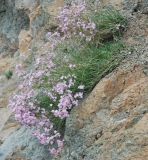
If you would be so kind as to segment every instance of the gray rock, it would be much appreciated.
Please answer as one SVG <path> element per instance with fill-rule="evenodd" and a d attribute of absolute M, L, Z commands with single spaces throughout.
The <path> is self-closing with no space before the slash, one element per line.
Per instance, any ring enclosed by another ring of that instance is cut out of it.
<path fill-rule="evenodd" d="M 17 42 L 18 36 L 19 33 L 21 29 L 29 29 L 29 18 L 25 11 L 23 10 L 17 10 L 15 7 L 15 1 L 5 0 L 1 0 L 0 3 L 2 3 L 0 7 L 0 35 L 2 35 L 9 39 L 11 43 L 13 43 Z"/>
<path fill-rule="evenodd" d="M 34 1 L 36 0 L 21 0 L 23 1 L 17 0 L 12 0 L 14 1 L 8 0 L 0 0 L 0 36 L 2 36 L 10 42 L 8 43 L 16 43 L 17 46 L 18 44 L 18 36 L 20 32 L 22 29 L 27 30 L 31 29 L 32 31 L 33 36 L 35 36 L 36 35 L 38 30 L 44 25 L 45 25 L 48 20 L 50 17 L 48 12 L 46 12 L 45 8 L 45 4 L 49 6 L 52 0 Z M 40 12 L 32 21 L 31 19 L 31 27 L 30 24 L 30 14 L 33 14 L 34 17 L 34 8 L 38 6 L 39 6 L 41 7 Z"/>
<path fill-rule="evenodd" d="M 29 130 L 24 127 L 22 127 L 11 135 L 0 147 L 0 160 L 4 160 L 12 158 L 16 157 L 16 159 L 21 157 L 22 158 L 32 160 L 49 160 L 51 159 L 48 150 L 47 152 L 47 148 L 45 148 L 41 145 L 39 143 L 32 135 L 30 130 Z"/>

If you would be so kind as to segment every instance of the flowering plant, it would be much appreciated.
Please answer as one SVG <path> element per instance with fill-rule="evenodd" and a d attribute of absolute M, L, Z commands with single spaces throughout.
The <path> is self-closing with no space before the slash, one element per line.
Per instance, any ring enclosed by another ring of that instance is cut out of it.
<path fill-rule="evenodd" d="M 74 3 L 70 6 L 65 6 L 61 11 L 57 18 L 59 26 L 54 33 L 48 32 L 46 36 L 50 40 L 51 44 L 51 48 L 50 52 L 47 52 L 41 56 L 36 57 L 36 61 L 33 68 L 29 72 L 24 70 L 22 65 L 16 65 L 16 73 L 20 78 L 21 83 L 18 87 L 18 93 L 16 94 L 10 99 L 9 106 L 14 113 L 16 118 L 21 124 L 33 129 L 33 134 L 39 141 L 39 142 L 47 147 L 52 155 L 56 157 L 60 154 L 62 150 L 64 145 L 63 134 L 60 128 L 65 121 L 65 119 L 69 116 L 70 112 L 73 107 L 78 106 L 79 100 L 83 99 L 84 90 L 89 89 L 97 82 L 94 80 L 99 73 L 98 68 L 103 72 L 108 64 L 109 60 L 112 60 L 111 56 L 114 52 L 119 51 L 120 46 L 116 45 L 108 44 L 104 48 L 100 49 L 95 45 L 89 45 L 91 40 L 94 44 L 96 34 L 99 33 L 98 26 L 88 15 L 87 11 L 87 6 L 85 2 L 81 2 L 79 3 Z M 72 50 L 71 54 L 71 58 L 64 56 L 62 51 L 58 56 L 57 46 L 64 43 L 60 42 L 69 42 L 74 39 L 79 39 L 80 44 L 77 44 L 75 48 L 73 40 L 72 47 L 67 43 Z M 105 20 L 104 25 L 101 17 L 102 28 L 105 26 L 106 22 L 111 26 L 117 24 L 121 18 L 120 17 L 115 21 L 108 16 Z M 59 58 L 61 53 L 62 55 L 61 65 L 55 61 Z M 65 72 L 62 71 L 65 69 Z M 80 42 L 84 42 L 83 44 Z M 98 16 L 97 19 L 98 22 Z"/>
<path fill-rule="evenodd" d="M 63 8 L 62 9 L 58 17 L 56 18 L 58 22 L 59 26 L 56 31 L 55 33 L 48 32 L 46 36 L 51 41 L 53 48 L 60 42 L 66 39 L 69 39 L 73 37 L 78 38 L 85 41 L 85 42 L 89 42 L 92 40 L 94 40 L 96 33 L 97 35 L 98 30 L 96 27 L 96 25 L 91 19 L 89 16 L 87 4 L 84 2 L 72 2 L 71 6 L 67 5 Z"/>

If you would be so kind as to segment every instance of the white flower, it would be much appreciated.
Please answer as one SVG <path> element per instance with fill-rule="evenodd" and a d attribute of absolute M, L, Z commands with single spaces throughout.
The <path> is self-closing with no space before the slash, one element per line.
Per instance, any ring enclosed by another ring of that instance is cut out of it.
<path fill-rule="evenodd" d="M 84 89 L 85 86 L 84 85 L 80 85 L 79 87 L 78 85 L 78 89 Z"/>

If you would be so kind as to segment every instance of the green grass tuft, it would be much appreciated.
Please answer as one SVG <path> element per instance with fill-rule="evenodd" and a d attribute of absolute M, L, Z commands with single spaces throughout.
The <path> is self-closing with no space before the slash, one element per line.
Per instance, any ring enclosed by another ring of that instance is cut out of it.
<path fill-rule="evenodd" d="M 123 50 L 124 46 L 120 40 L 119 39 L 119 38 L 121 34 L 117 34 L 117 32 L 119 33 L 120 31 L 119 26 L 125 26 L 127 25 L 126 20 L 119 12 L 113 9 L 103 9 L 102 11 L 96 12 L 92 12 L 91 16 L 90 17 L 94 23 L 95 22 L 99 31 L 94 40 L 90 42 L 84 42 L 79 39 L 76 39 L 76 37 L 66 40 L 60 44 L 58 46 L 55 51 L 57 55 L 55 61 L 54 59 L 54 63 L 57 65 L 55 70 L 52 73 L 50 79 L 52 79 L 52 83 L 55 82 L 55 83 L 59 80 L 61 76 L 65 76 L 69 74 L 73 74 L 77 77 L 76 80 L 76 84 L 74 88 L 73 87 L 73 92 L 76 92 L 79 85 L 85 85 L 85 93 L 89 93 L 100 79 L 108 73 L 112 71 L 119 63 L 122 58 L 121 54 L 120 56 L 120 51 Z M 107 38 L 110 33 L 113 37 L 113 39 L 105 39 L 107 40 L 101 42 L 100 39 Z M 69 68 L 69 64 L 75 64 L 77 68 L 71 69 Z M 48 84 L 44 83 L 44 86 L 51 88 Z M 104 34 L 102 36 L 102 33 L 106 33 Z M 102 37 L 105 36 L 107 37 Z M 99 41 L 99 46 L 98 44 Z"/>
<path fill-rule="evenodd" d="M 13 77 L 13 72 L 10 70 L 9 70 L 5 72 L 5 76 L 8 80 L 11 79 L 12 75 Z"/>
<path fill-rule="evenodd" d="M 123 44 L 119 41 L 120 42 L 110 42 L 103 44 L 99 47 L 86 45 L 81 48 L 72 44 L 69 43 L 71 42 L 66 42 L 69 44 L 61 44 L 61 46 L 59 46 L 58 59 L 56 59 L 57 69 L 54 71 L 53 76 L 55 79 L 59 79 L 62 75 L 72 74 L 76 75 L 76 83 L 77 83 L 73 89 L 73 92 L 77 90 L 78 85 L 82 84 L 85 85 L 85 90 L 87 93 L 91 91 L 95 84 L 106 74 L 114 69 L 118 64 L 121 58 L 119 54 L 122 49 L 124 48 Z M 72 69 L 69 68 L 69 63 L 76 64 L 76 68 Z M 65 49 L 64 46 L 69 46 Z M 66 57 L 67 55 L 67 58 L 63 58 Z"/>
<path fill-rule="evenodd" d="M 117 28 L 118 25 L 122 26 L 126 26 L 127 24 L 127 20 L 116 10 L 112 8 L 106 8 L 108 9 L 104 9 L 99 12 L 94 12 L 91 16 L 92 21 L 95 22 L 96 26 L 97 24 L 97 27 L 100 31 L 105 30 L 110 30 L 115 31 L 119 28 Z"/>

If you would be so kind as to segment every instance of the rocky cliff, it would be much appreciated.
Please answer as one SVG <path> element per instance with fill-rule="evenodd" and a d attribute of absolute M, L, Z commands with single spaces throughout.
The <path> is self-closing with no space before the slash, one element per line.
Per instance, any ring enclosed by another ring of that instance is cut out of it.
<path fill-rule="evenodd" d="M 128 26 L 127 30 L 124 34 L 123 39 L 128 48 L 125 52 L 125 56 L 120 65 L 111 73 L 105 76 L 96 86 L 87 98 L 76 108 L 71 111 L 70 117 L 66 120 L 65 139 L 65 147 L 59 160 L 146 160 L 148 156 L 148 83 L 147 85 L 148 76 L 148 4 L 147 0 L 109 0 L 101 0 L 102 6 L 113 6 L 127 16 L 128 22 Z M 12 1 L 8 0 L 1 0 L 0 13 L 0 99 L 0 115 L 1 119 L 0 124 L 0 160 L 45 160 L 52 159 L 46 149 L 47 148 L 41 146 L 32 136 L 29 130 L 28 130 L 17 123 L 7 107 L 7 102 L 9 97 L 16 88 L 18 81 L 15 76 L 8 80 L 5 79 L 4 72 L 8 70 L 14 70 L 14 66 L 21 60 L 20 56 L 29 56 L 31 51 L 40 52 L 44 51 L 44 47 L 40 46 L 50 47 L 44 38 L 47 31 L 51 30 L 54 25 L 53 20 L 53 16 L 56 15 L 59 7 L 63 6 L 63 0 L 55 0 L 51 1 L 45 0 L 40 1 L 32 0 L 16 0 Z M 65 2 L 69 3 L 72 1 L 67 1 Z"/>
<path fill-rule="evenodd" d="M 59 7 L 63 5 L 63 1 L 58 1 L 46 0 L 42 1 L 30 0 L 25 0 L 21 1 L 17 0 L 9 1 L 11 0 L 0 0 L 0 7 L 0 118 L 1 116 L 0 125 L 0 160 L 24 160 L 28 159 L 35 160 L 50 159 L 49 152 L 43 147 L 39 144 L 35 138 L 33 138 L 31 132 L 25 128 L 20 127 L 20 126 L 15 120 L 9 109 L 7 108 L 8 102 L 9 97 L 13 94 L 16 89 L 18 83 L 18 79 L 14 76 L 8 80 L 5 75 L 6 72 L 10 70 L 14 73 L 15 65 L 20 63 L 25 56 L 27 57 L 31 55 L 31 50 L 38 50 L 38 52 L 43 51 L 42 45 L 45 44 L 45 35 L 49 28 L 49 24 L 52 18 L 57 12 Z"/>

